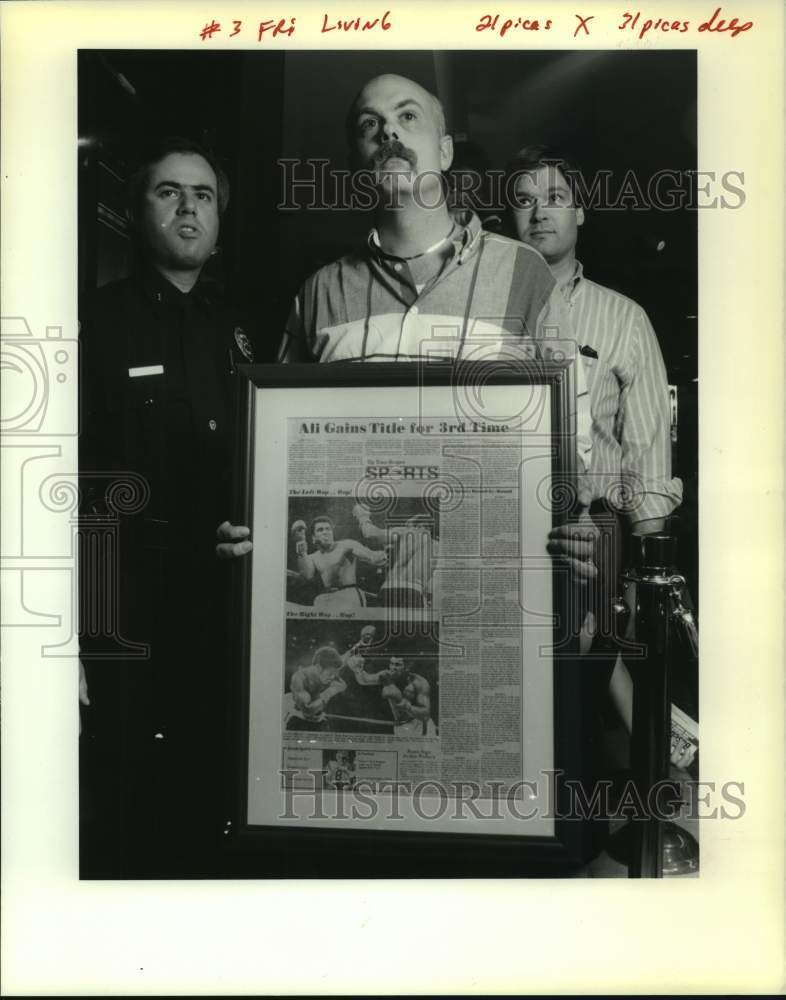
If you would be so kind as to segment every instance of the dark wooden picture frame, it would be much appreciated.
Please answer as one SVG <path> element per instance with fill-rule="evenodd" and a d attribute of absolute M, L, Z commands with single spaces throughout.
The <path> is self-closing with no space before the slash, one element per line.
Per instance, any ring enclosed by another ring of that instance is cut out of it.
<path fill-rule="evenodd" d="M 582 865 L 590 851 L 590 823 L 570 814 L 573 790 L 588 779 L 587 671 L 579 670 L 576 644 L 566 627 L 570 585 L 565 573 L 552 570 L 553 618 L 553 750 L 552 803 L 554 810 L 553 837 L 488 833 L 398 831 L 249 823 L 249 761 L 251 677 L 252 575 L 253 558 L 264 558 L 264 540 L 257 537 L 255 552 L 238 567 L 234 605 L 238 616 L 233 657 L 236 664 L 233 730 L 236 734 L 235 769 L 230 777 L 234 817 L 227 831 L 227 849 L 243 859 L 237 870 L 258 877 L 476 877 L 570 875 Z M 246 380 L 239 400 L 242 413 L 237 482 L 241 523 L 254 527 L 255 486 L 261 474 L 256 465 L 256 423 L 259 401 L 269 389 L 284 389 L 293 395 L 327 387 L 342 395 L 360 387 L 421 389 L 455 385 L 459 365 L 438 363 L 373 364 L 337 363 L 328 365 L 249 365 L 239 368 Z M 564 522 L 570 515 L 570 505 L 561 501 L 575 489 L 575 391 L 573 385 L 573 359 L 556 361 L 524 360 L 514 365 L 475 364 L 470 377 L 480 386 L 546 386 L 550 391 L 552 497 L 561 496 L 551 510 L 551 527 Z"/>

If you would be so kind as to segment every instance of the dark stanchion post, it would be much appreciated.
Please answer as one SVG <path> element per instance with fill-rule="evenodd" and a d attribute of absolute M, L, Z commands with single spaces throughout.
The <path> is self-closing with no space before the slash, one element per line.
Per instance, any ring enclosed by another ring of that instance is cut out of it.
<path fill-rule="evenodd" d="M 635 626 L 635 638 L 646 650 L 644 658 L 628 663 L 633 682 L 633 723 L 631 741 L 631 758 L 634 780 L 641 802 L 648 803 L 652 787 L 668 779 L 671 723 L 671 704 L 668 685 L 672 595 L 674 584 L 675 539 L 666 533 L 641 536 L 636 568 L 622 577 L 623 581 L 635 596 L 635 605 L 632 609 Z M 648 811 L 648 818 L 634 820 L 630 825 L 629 878 L 663 877 L 663 825 L 660 819 Z"/>

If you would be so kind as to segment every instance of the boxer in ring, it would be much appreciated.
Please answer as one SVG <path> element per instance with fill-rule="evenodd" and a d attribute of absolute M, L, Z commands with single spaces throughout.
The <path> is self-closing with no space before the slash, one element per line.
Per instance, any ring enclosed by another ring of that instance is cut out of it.
<path fill-rule="evenodd" d="M 306 525 L 301 519 L 293 523 L 290 531 L 295 547 L 297 571 L 302 579 L 310 581 L 318 576 L 324 589 L 314 600 L 314 607 L 324 611 L 349 611 L 365 606 L 365 598 L 356 581 L 356 564 L 358 560 L 379 568 L 387 564 L 387 554 L 383 551 L 374 552 L 353 539 L 335 540 L 333 522 L 327 516 L 318 516 L 311 524 L 311 537 L 315 550 L 309 554 L 306 538 Z"/>

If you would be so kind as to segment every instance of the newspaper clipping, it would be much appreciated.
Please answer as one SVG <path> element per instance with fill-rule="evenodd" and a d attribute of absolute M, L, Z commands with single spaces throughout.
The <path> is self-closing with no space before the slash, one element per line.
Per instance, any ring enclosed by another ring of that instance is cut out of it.
<path fill-rule="evenodd" d="M 433 782 L 446 796 L 462 782 L 478 783 L 487 797 L 505 795 L 524 776 L 523 683 L 526 660 L 539 652 L 525 649 L 521 514 L 522 438 L 505 424 L 432 418 L 426 423 L 399 418 L 287 419 L 288 517 L 286 584 L 285 662 L 282 673 L 283 779 L 294 787 L 313 786 L 315 774 L 325 788 L 353 788 L 356 782 Z"/>

